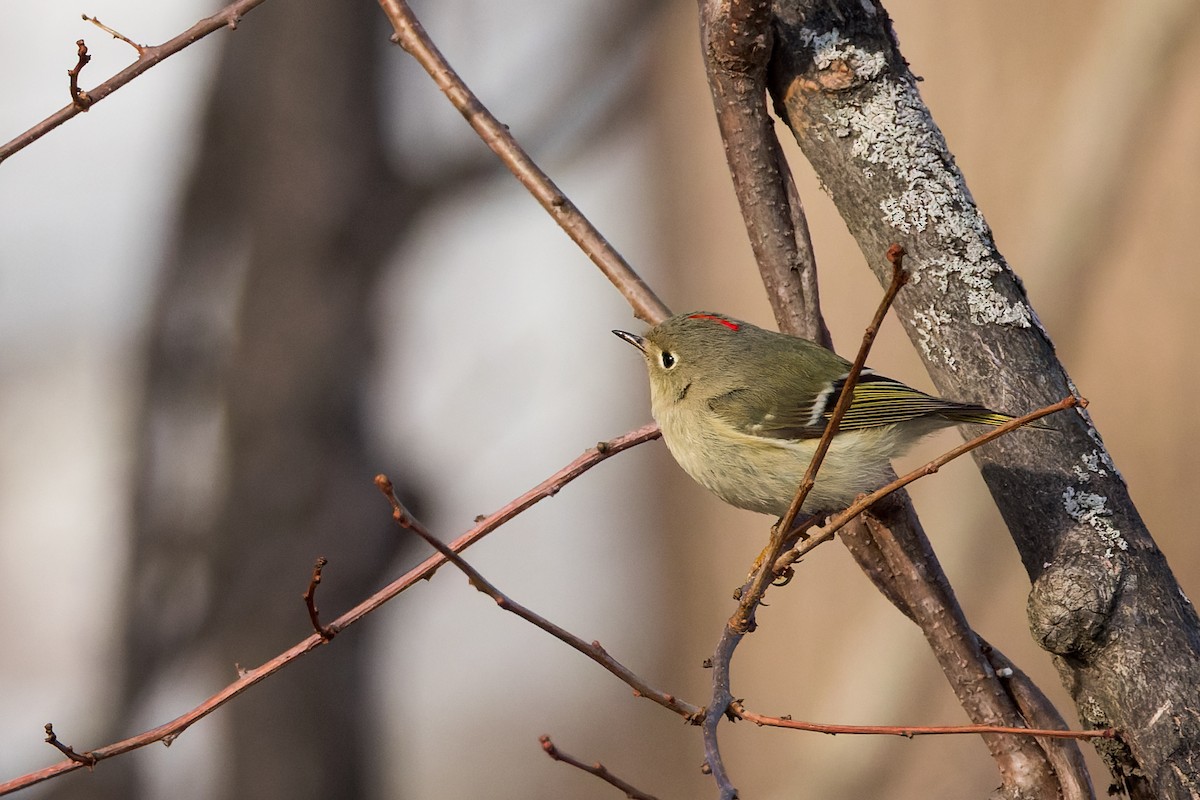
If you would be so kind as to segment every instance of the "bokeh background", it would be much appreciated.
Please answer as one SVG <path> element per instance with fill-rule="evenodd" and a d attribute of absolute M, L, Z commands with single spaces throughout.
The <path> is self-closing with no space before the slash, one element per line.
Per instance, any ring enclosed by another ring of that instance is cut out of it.
<path fill-rule="evenodd" d="M 608 330 L 639 325 L 616 293 L 490 155 L 407 55 L 394 46 L 375 3 L 267 2 L 241 23 L 179 54 L 0 167 L 0 602 L 8 626 L 0 656 L 0 777 L 9 778 L 57 760 L 41 739 L 45 721 L 82 750 L 170 719 L 310 631 L 299 597 L 316 554 L 331 559 L 317 600 L 329 619 L 428 553 L 389 528 L 388 510 L 369 482 L 376 471 L 392 474 L 428 525 L 448 539 L 591 446 L 650 419 L 642 365 Z M 1040 4 L 905 0 L 888 5 L 905 54 L 975 196 L 1082 394 L 1140 509 L 1187 592 L 1198 592 L 1200 556 L 1187 499 L 1199 464 L 1194 311 L 1200 290 L 1193 230 L 1200 211 L 1199 6 L 1189 0 Z M 699 736 L 558 642 L 505 614 L 446 569 L 341 637 L 185 733 L 168 750 L 157 745 L 27 792 L 38 797 L 613 797 L 614 790 L 541 754 L 538 734 L 664 798 L 708 796 Z M 772 324 L 728 181 L 700 61 L 693 2 L 415 2 L 428 29 L 463 77 L 674 309 L 715 308 L 766 325 Z M 470 550 L 470 559 L 510 595 L 608 650 L 658 686 L 701 704 L 708 697 L 707 657 L 771 520 L 725 507 L 689 482 L 656 442 L 612 460 Z M 964 719 L 917 630 L 879 597 L 836 544 L 808 558 L 796 582 L 776 593 L 734 662 L 735 692 L 754 710 L 838 723 L 950 724 Z M 834 738 L 725 725 L 721 744 L 743 797 L 911 798 L 984 796 L 998 781 L 983 744 L 969 738 Z M 93 50 L 83 87 L 123 68 L 133 51 L 78 19 L 86 11 L 138 41 L 163 42 L 218 6 L 210 3 L 104 0 L 91 6 L 10 2 L 1 35 L 0 139 L 13 137 L 63 104 L 78 37 Z M 1035 677 L 1075 722 L 1052 666 L 1026 634 L 1024 571 L 972 463 L 957 462 L 912 490 L 918 510 L 973 625 Z M 839 347 L 852 350 L 881 293 L 828 201 L 799 157 L 793 158 L 817 248 L 826 316 Z M 879 370 L 929 389 L 914 349 L 889 321 L 870 361 Z M 916 464 L 956 442 L 946 431 L 900 464 Z"/>

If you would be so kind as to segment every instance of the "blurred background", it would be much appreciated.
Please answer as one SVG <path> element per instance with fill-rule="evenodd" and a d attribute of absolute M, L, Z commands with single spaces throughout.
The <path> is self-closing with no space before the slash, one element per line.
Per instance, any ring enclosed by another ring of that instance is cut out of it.
<path fill-rule="evenodd" d="M 375 2 L 265 2 L 238 26 L 193 46 L 0 166 L 0 601 L 10 628 L 0 658 L 0 779 L 57 761 L 41 737 L 45 721 L 81 751 L 167 721 L 311 631 L 300 598 L 316 555 L 330 558 L 317 601 L 329 620 L 428 554 L 396 531 L 370 479 L 386 471 L 428 526 L 448 540 L 593 445 L 650 419 L 641 360 L 608 331 L 639 326 L 615 291 L 492 157 L 390 34 Z M 1200 587 L 1200 549 L 1186 503 L 1198 464 L 1193 310 L 1200 288 L 1194 245 L 1184 235 L 1200 215 L 1200 83 L 1200 7 L 1190 0 L 989 4 L 908 0 L 889 4 L 904 54 L 1010 264 L 1018 272 L 1158 542 L 1189 593 Z M 616 791 L 543 755 L 538 734 L 664 798 L 709 796 L 699 735 L 561 644 L 504 613 L 448 569 L 188 731 L 169 748 L 150 747 L 28 791 L 30 797 L 312 798 L 613 797 Z M 701 67 L 694 2 L 414 2 L 430 34 L 476 92 L 674 309 L 710 308 L 773 325 L 736 209 Z M 771 520 L 726 507 L 688 481 L 657 442 L 613 459 L 471 549 L 468 558 L 510 595 L 612 653 L 657 686 L 702 705 L 709 695 L 703 667 Z M 819 549 L 764 612 L 734 661 L 734 692 L 756 711 L 838 723 L 955 724 L 965 720 L 918 631 L 878 595 L 837 544 Z M 983 797 L 999 780 L 983 745 L 970 737 L 907 740 L 787 733 L 740 725 L 721 728 L 726 761 L 744 798 Z M 132 61 L 133 51 L 78 18 L 85 11 L 140 42 L 161 43 L 217 8 L 212 2 L 97 0 L 91 6 L 10 2 L 0 44 L 6 87 L 0 103 L 0 139 L 13 137 L 64 104 L 77 38 L 95 55 L 80 82 L 87 89 Z M 917 508 L 974 627 L 1021 665 L 1077 721 L 1049 660 L 1028 638 L 1024 610 L 1029 582 L 973 465 L 961 460 L 912 489 Z M 819 259 L 825 313 L 839 348 L 853 350 L 881 292 L 803 160 L 794 158 Z M 879 371 L 931 388 L 899 324 L 888 322 L 870 360 Z M 957 441 L 952 430 L 928 441 L 899 467 L 924 461 Z"/>

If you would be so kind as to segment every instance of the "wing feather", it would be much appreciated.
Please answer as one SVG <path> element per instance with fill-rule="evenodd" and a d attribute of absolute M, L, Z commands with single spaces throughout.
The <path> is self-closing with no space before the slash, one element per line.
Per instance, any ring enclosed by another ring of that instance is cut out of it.
<path fill-rule="evenodd" d="M 934 397 L 892 379 L 865 371 L 853 388 L 853 400 L 840 425 L 840 430 L 862 430 L 892 425 L 924 417 L 940 417 L 946 424 L 961 423 L 999 425 L 1012 418 L 979 405 L 959 403 Z M 761 391 L 748 387 L 732 390 L 709 401 L 710 410 L 734 428 L 748 434 L 788 440 L 816 438 L 822 434 L 845 385 L 844 376 L 814 395 L 793 396 L 787 408 L 780 407 L 779 399 L 767 396 Z"/>

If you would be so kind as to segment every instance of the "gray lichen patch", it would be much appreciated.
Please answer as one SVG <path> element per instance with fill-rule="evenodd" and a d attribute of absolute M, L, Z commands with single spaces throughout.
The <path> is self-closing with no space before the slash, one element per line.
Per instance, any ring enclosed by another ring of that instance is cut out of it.
<path fill-rule="evenodd" d="M 1108 507 L 1108 500 L 1104 496 L 1072 487 L 1067 487 L 1063 493 L 1063 505 L 1068 515 L 1078 522 L 1086 525 L 1095 531 L 1108 546 L 1105 557 L 1111 559 L 1113 546 L 1123 551 L 1128 549 L 1128 544 L 1120 532 L 1111 522 L 1112 512 Z"/>
<path fill-rule="evenodd" d="M 841 37 L 836 29 L 810 38 L 815 63 L 821 70 L 848 67 L 865 83 L 861 102 L 841 104 L 825 118 L 836 135 L 854 138 L 850 152 L 861 163 L 866 181 L 879 176 L 901 187 L 881 200 L 879 206 L 884 223 L 903 234 L 933 234 L 937 240 L 921 248 L 939 254 L 916 264 L 911 281 L 931 280 L 944 296 L 954 287 L 964 290 L 968 316 L 974 324 L 997 324 L 1030 327 L 1033 314 L 1024 302 L 1011 299 L 995 288 L 993 279 L 1004 271 L 992 245 L 990 231 L 974 203 L 941 133 L 923 105 L 913 83 L 887 73 L 884 53 L 871 53 Z M 925 310 L 927 324 L 932 319 Z"/>
<path fill-rule="evenodd" d="M 917 335 L 917 344 L 927 359 L 933 361 L 940 361 L 951 370 L 957 369 L 957 360 L 952 350 L 941 338 L 941 328 L 952 321 L 951 315 L 930 303 L 927 307 L 910 312 L 910 317 L 914 324 Z"/>
<path fill-rule="evenodd" d="M 822 34 L 808 32 L 804 39 L 805 43 L 812 48 L 814 65 L 820 70 L 827 70 L 843 65 L 862 81 L 871 80 L 883 73 L 887 64 L 886 58 L 882 52 L 873 52 L 858 46 L 843 37 L 836 28 Z"/>
<path fill-rule="evenodd" d="M 1081 455 L 1080 460 L 1081 464 L 1072 466 L 1077 480 L 1081 483 L 1088 483 L 1094 476 L 1103 477 L 1108 477 L 1113 467 L 1113 463 L 1107 452 L 1101 449 L 1096 449 Z"/>

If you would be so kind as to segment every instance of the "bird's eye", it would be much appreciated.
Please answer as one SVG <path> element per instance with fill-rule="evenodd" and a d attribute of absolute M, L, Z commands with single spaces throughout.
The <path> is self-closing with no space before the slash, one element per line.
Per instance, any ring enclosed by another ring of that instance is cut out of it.
<path fill-rule="evenodd" d="M 670 352 L 662 351 L 660 355 L 660 360 L 663 367 L 669 369 L 675 365 L 676 361 L 675 357 Z"/>

